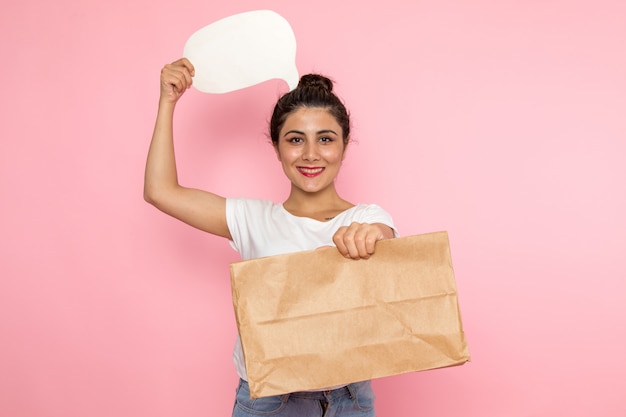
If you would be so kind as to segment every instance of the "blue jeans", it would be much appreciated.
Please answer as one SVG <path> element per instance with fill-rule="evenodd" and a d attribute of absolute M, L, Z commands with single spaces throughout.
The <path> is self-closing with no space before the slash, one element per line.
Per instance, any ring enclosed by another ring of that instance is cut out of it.
<path fill-rule="evenodd" d="M 369 381 L 350 384 L 345 387 L 329 391 L 311 392 L 298 392 L 282 395 L 251 399 L 248 383 L 240 379 L 233 411 L 232 417 L 256 417 L 260 416 L 295 417 L 375 417 L 374 402 L 374 395 Z"/>

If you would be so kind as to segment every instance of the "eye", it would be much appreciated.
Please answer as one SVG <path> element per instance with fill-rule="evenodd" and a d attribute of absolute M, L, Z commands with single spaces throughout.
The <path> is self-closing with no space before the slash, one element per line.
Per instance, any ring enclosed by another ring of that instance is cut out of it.
<path fill-rule="evenodd" d="M 303 141 L 303 139 L 299 137 L 292 137 L 287 139 L 287 140 L 289 143 L 293 143 L 295 144 L 304 142 Z"/>
<path fill-rule="evenodd" d="M 324 136 L 319 138 L 319 141 L 325 143 L 329 143 L 333 141 L 334 139 L 330 137 Z"/>

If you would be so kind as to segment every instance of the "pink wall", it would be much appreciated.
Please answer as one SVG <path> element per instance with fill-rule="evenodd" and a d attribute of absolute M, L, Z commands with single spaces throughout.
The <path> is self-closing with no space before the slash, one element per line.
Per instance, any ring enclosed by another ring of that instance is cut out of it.
<path fill-rule="evenodd" d="M 483 1 L 388 1 L 381 3 L 320 0 L 314 3 L 267 1 L 210 2 L 206 1 L 4 1 L 0 18 L 2 148 L 0 152 L 0 256 L 0 415 L 15 417 L 230 416 L 236 377 L 229 358 L 236 330 L 229 293 L 228 262 L 238 259 L 227 243 L 169 219 L 141 200 L 143 166 L 156 109 L 159 69 L 179 56 L 187 36 L 214 20 L 247 10 L 272 9 L 289 19 L 297 38 L 299 72 L 320 71 L 333 76 L 354 117 L 356 140 L 339 181 L 339 189 L 353 202 L 376 202 L 391 211 L 403 235 L 447 229 L 450 235 L 463 316 L 473 361 L 465 366 L 376 380 L 380 416 L 494 417 L 565 416 L 626 416 L 623 382 L 626 371 L 626 268 L 623 255 L 626 248 L 626 6 L 619 0 Z M 288 188 L 264 135 L 269 109 L 284 84 L 273 81 L 228 95 L 213 96 L 191 91 L 179 107 L 176 124 L 181 181 L 229 196 L 284 198 Z"/>

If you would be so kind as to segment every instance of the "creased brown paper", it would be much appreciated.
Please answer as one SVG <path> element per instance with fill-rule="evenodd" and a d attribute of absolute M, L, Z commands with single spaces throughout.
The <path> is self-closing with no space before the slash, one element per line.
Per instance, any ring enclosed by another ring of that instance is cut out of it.
<path fill-rule="evenodd" d="M 461 320 L 447 232 L 432 233 L 379 241 L 374 255 L 368 260 L 344 259 L 334 247 L 231 263 L 230 267 L 233 301 L 252 396 L 256 398 L 298 391 L 311 390 L 404 373 L 463 364 L 470 358 Z"/>

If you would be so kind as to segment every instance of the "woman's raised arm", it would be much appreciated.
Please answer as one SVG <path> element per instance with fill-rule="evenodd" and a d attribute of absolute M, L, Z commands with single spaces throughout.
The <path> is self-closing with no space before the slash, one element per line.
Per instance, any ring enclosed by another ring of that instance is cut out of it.
<path fill-rule="evenodd" d="M 225 206 L 225 199 L 215 194 L 200 190 L 181 186 L 178 182 L 173 139 L 173 123 L 174 111 L 176 104 L 185 91 L 191 87 L 194 73 L 194 67 L 187 59 L 183 58 L 164 67 L 161 72 L 160 83 L 160 97 L 157 116 L 146 164 L 144 184 L 144 199 L 160 210 L 194 227 L 212 234 L 230 238 L 230 234 L 226 223 Z"/>

